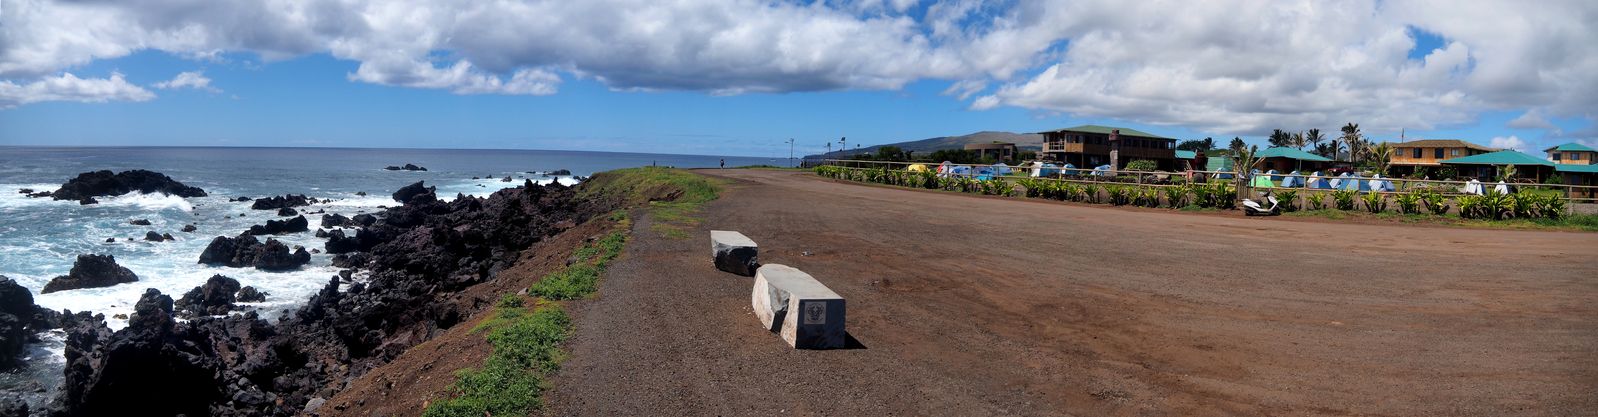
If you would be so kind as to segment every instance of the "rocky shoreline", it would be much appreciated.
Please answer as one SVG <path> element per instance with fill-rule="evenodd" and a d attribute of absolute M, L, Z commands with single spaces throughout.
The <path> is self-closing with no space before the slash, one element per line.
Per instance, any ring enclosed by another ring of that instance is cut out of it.
<path fill-rule="evenodd" d="M 484 198 L 460 196 L 448 203 L 438 200 L 433 189 L 416 182 L 393 196 L 405 204 L 368 216 L 323 218 L 323 227 L 335 227 L 326 246 L 340 267 L 364 267 L 366 280 L 352 280 L 349 273 L 331 277 L 322 290 L 303 305 L 272 323 L 253 312 L 227 316 L 233 302 L 260 296 L 229 278 L 218 275 L 174 304 L 173 296 L 149 290 L 141 297 L 125 329 L 111 332 L 101 315 L 52 313 L 28 304 L 18 326 L 25 333 L 56 326 L 66 332 L 64 385 L 48 407 L 25 415 L 73 416 L 116 415 L 132 409 L 151 415 L 288 416 L 311 411 L 355 378 L 467 319 L 474 312 L 450 300 L 463 289 L 488 280 L 515 263 L 522 250 L 611 209 L 607 203 L 580 199 L 572 188 L 556 184 L 540 186 L 528 181 L 521 187 L 502 190 Z M 304 249 L 290 253 L 274 240 L 250 245 L 255 233 L 246 232 L 235 238 L 218 237 L 200 261 L 261 268 L 260 257 L 269 253 L 269 267 L 278 267 L 279 254 L 298 262 Z M 299 196 L 284 196 L 262 206 L 295 206 Z M 307 221 L 301 216 L 285 229 L 301 231 Z M 0 415 L 8 415 L 6 404 L 0 404 Z M 4 316 L 0 316 L 0 330 L 6 330 Z"/>

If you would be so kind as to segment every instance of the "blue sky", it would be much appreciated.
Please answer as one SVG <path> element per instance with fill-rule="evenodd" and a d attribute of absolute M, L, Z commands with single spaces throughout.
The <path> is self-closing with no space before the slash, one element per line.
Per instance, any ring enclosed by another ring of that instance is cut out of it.
<path fill-rule="evenodd" d="M 1571 141 L 1594 143 L 1593 99 L 1571 92 L 1593 85 L 1594 58 L 1553 61 L 1534 74 L 1505 63 L 1544 56 L 1523 46 L 1553 35 L 1505 24 L 1492 34 L 1445 17 L 1408 17 L 1405 3 L 1309 2 L 1315 14 L 1287 8 L 1252 15 L 1201 5 L 1202 9 L 1125 11 L 1137 15 L 1218 13 L 1213 27 L 1171 29 L 1172 35 L 1129 33 L 1109 22 L 1075 19 L 1087 2 L 1000 2 L 968 7 L 952 2 L 832 2 L 801 6 L 740 2 L 657 6 L 674 20 L 736 21 L 747 40 L 694 31 L 618 35 L 609 26 L 548 28 L 559 37 L 506 37 L 494 24 L 536 34 L 541 16 L 564 13 L 597 21 L 618 18 L 555 3 L 528 2 L 540 11 L 508 10 L 492 20 L 461 25 L 478 14 L 416 4 L 444 24 L 402 30 L 383 20 L 400 3 L 378 3 L 321 17 L 358 20 L 375 29 L 362 31 L 276 24 L 268 12 L 254 32 L 239 29 L 253 20 L 212 10 L 44 2 L 32 10 L 2 1 L 0 46 L 13 45 L 0 55 L 0 124 L 0 145 L 160 145 L 570 149 L 785 157 L 792 137 L 800 154 L 822 151 L 824 144 L 847 136 L 851 144 L 869 145 L 989 130 L 1027 132 L 1091 123 L 1132 127 L 1182 139 L 1243 137 L 1259 144 L 1270 129 L 1335 131 L 1345 122 L 1360 123 L 1374 139 L 1451 138 L 1529 150 Z M 1272 26 L 1273 11 L 1310 23 L 1352 25 L 1354 29 L 1294 39 L 1259 38 L 1250 25 Z M 93 32 L 88 42 L 75 34 L 98 17 L 135 26 Z M 1557 27 L 1561 4 L 1551 4 L 1527 17 Z M 1347 23 L 1334 6 L 1375 13 Z M 1577 21 L 1566 36 L 1594 35 L 1589 23 Z M 793 31 L 766 39 L 748 35 L 762 30 Z M 197 25 L 204 36 L 180 39 Z M 1592 9 L 1577 1 L 1565 7 Z"/>

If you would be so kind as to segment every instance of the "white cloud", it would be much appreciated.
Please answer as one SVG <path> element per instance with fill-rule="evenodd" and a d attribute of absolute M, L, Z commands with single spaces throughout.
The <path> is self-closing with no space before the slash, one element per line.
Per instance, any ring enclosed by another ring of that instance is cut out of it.
<path fill-rule="evenodd" d="M 1528 143 L 1516 136 L 1500 137 L 1491 138 L 1488 146 L 1494 148 L 1514 150 L 1527 153 Z"/>
<path fill-rule="evenodd" d="M 1556 129 L 1556 127 L 1544 117 L 1536 109 L 1526 111 L 1521 116 L 1509 121 L 1506 125 L 1512 128 L 1539 129 Z"/>
<path fill-rule="evenodd" d="M 270 61 L 319 52 L 358 63 L 350 81 L 475 94 L 555 94 L 565 77 L 595 80 L 622 91 L 688 90 L 718 94 L 900 88 L 919 79 L 952 81 L 948 94 L 979 110 L 1009 105 L 1049 113 L 1181 126 L 1223 134 L 1259 134 L 1274 129 L 1332 128 L 1353 121 L 1377 135 L 1473 121 L 1483 110 L 1535 111 L 1538 118 L 1576 117 L 1592 120 L 1598 109 L 1598 36 L 1591 21 L 1598 20 L 1598 4 L 1589 0 L 1477 1 L 1466 7 L 1440 0 L 1217 0 L 1213 1 L 1035 0 L 840 0 L 816 2 L 737 0 L 555 0 L 444 2 L 413 0 L 0 0 L 0 80 L 26 84 L 96 60 L 122 57 L 141 50 L 158 50 L 193 59 L 217 60 L 226 52 L 254 53 Z M 1446 42 L 1417 60 L 1407 56 L 1416 43 L 1411 27 L 1440 35 Z"/>
<path fill-rule="evenodd" d="M 130 101 L 145 101 L 155 98 L 154 94 L 135 85 L 128 83 L 120 73 L 114 73 L 108 78 L 101 79 L 91 78 L 87 79 L 79 78 L 69 72 L 57 77 L 44 77 L 36 81 L 24 84 L 18 84 L 10 81 L 0 80 L 0 108 L 10 108 L 29 103 L 60 101 L 85 102 Z"/>
<path fill-rule="evenodd" d="M 221 90 L 210 85 L 211 80 L 203 75 L 203 71 L 191 71 L 178 73 L 173 79 L 153 84 L 152 86 L 159 89 L 172 89 L 189 88 L 207 91 L 220 94 Z"/>

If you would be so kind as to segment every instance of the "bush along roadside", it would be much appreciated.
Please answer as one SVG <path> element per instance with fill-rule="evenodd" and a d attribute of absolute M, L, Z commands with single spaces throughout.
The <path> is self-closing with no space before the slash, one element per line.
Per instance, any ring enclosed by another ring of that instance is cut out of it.
<path fill-rule="evenodd" d="M 504 415 L 527 415 L 542 407 L 542 392 L 546 387 L 546 376 L 556 371 L 564 355 L 559 346 L 571 332 L 571 321 L 557 301 L 587 298 L 596 292 L 599 279 L 611 262 L 620 255 L 627 241 L 631 224 L 625 213 L 618 210 L 608 219 L 614 222 L 612 230 L 602 237 L 586 244 L 574 251 L 568 265 L 544 276 L 526 291 L 536 305 L 528 307 L 523 297 L 513 294 L 503 295 L 489 317 L 471 330 L 475 333 L 483 332 L 493 351 L 480 367 L 460 370 L 449 390 L 449 397 L 429 404 L 422 415 L 429 417 Z"/>
<path fill-rule="evenodd" d="M 1399 214 L 1418 221 L 1430 218 L 1496 221 L 1527 221 L 1536 226 L 1598 231 L 1598 216 L 1567 214 L 1566 201 L 1557 195 L 1529 192 L 1502 194 L 1489 191 L 1485 196 L 1469 195 L 1450 197 L 1435 190 L 1419 190 L 1402 193 L 1364 193 L 1350 190 L 1272 189 L 1284 212 L 1340 218 L 1347 217 L 1343 213 L 1365 212 L 1376 215 Z M 930 171 L 915 172 L 880 168 L 848 168 L 833 166 L 815 167 L 817 175 L 828 178 L 915 188 L 944 190 L 987 195 L 1012 196 L 1094 204 L 1125 205 L 1154 208 L 1231 210 L 1236 208 L 1236 188 L 1229 182 L 1194 183 L 1170 185 L 1106 184 L 1074 182 L 1042 178 L 1030 178 L 977 180 L 972 178 L 944 177 Z"/>

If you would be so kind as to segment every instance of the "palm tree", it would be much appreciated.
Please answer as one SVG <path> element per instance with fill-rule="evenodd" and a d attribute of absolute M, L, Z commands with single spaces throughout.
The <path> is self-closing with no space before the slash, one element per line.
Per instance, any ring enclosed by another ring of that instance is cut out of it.
<path fill-rule="evenodd" d="M 1386 176 L 1394 150 L 1386 141 L 1371 149 L 1369 156 L 1377 169 L 1377 173 Z"/>
<path fill-rule="evenodd" d="M 1229 144 L 1229 149 L 1236 150 L 1246 146 L 1245 142 L 1239 137 L 1234 137 Z"/>
<path fill-rule="evenodd" d="M 1215 145 L 1215 141 L 1212 137 L 1207 137 L 1202 141 L 1205 152 L 1207 152 L 1216 149 Z"/>
<path fill-rule="evenodd" d="M 1237 183 L 1236 188 L 1238 192 L 1238 196 L 1247 196 L 1251 195 L 1244 190 L 1252 184 L 1252 168 L 1259 161 L 1255 156 L 1258 151 L 1258 146 L 1236 147 L 1232 154 L 1234 178 Z"/>
<path fill-rule="evenodd" d="M 1319 149 L 1321 142 L 1326 139 L 1319 129 L 1310 129 L 1304 133 L 1303 136 L 1308 145 L 1312 149 Z"/>
<path fill-rule="evenodd" d="M 1358 162 L 1363 151 L 1364 146 L 1358 124 L 1350 123 L 1341 128 L 1343 135 L 1341 139 L 1347 147 L 1350 162 Z"/>
<path fill-rule="evenodd" d="M 1306 143 L 1306 139 L 1304 134 L 1301 132 L 1292 134 L 1290 142 L 1292 146 L 1298 149 L 1303 149 Z"/>
<path fill-rule="evenodd" d="M 1268 143 L 1273 147 L 1280 147 L 1291 146 L 1292 139 L 1289 133 L 1280 129 L 1274 129 L 1268 139 Z"/>

